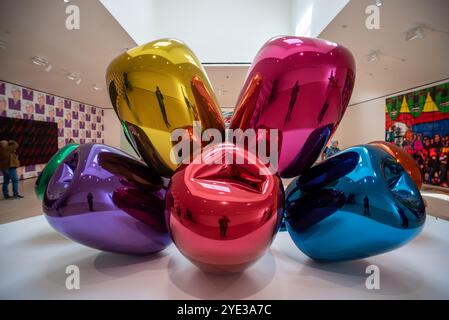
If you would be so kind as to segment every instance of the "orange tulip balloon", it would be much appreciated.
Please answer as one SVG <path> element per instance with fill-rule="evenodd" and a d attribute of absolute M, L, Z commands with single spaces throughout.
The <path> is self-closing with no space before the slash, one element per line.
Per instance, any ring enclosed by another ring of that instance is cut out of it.
<path fill-rule="evenodd" d="M 407 172 L 410 176 L 418 188 L 421 189 L 422 183 L 422 178 L 421 174 L 420 169 L 417 163 L 406 151 L 395 145 L 387 142 L 381 141 L 374 141 L 369 143 L 369 144 L 377 146 L 381 148 L 395 158 L 398 163 L 402 165 L 402 166 Z"/>

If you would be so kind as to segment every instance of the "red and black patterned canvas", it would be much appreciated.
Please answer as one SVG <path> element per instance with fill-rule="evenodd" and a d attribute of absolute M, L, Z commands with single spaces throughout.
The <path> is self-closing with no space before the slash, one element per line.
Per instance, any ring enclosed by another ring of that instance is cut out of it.
<path fill-rule="evenodd" d="M 21 166 L 26 166 L 45 163 L 58 151 L 58 129 L 56 123 L 30 120 L 0 117 L 0 140 L 15 140 L 20 146 L 18 150 L 18 154 Z"/>

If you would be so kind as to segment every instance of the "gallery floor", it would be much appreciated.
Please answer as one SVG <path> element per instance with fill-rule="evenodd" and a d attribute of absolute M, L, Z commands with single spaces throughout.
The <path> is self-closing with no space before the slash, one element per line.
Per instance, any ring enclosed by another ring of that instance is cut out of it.
<path fill-rule="evenodd" d="M 184 258 L 173 245 L 158 254 L 150 256 L 130 256 L 101 252 L 79 245 L 62 237 L 49 226 L 42 215 L 40 205 L 33 193 L 34 180 L 26 180 L 21 185 L 25 198 L 21 200 L 0 200 L 0 249 L 0 299 L 26 298 L 47 299 L 243 299 L 408 299 L 449 298 L 449 278 L 446 273 L 449 268 L 449 221 L 440 218 L 449 219 L 449 196 L 439 192 L 423 191 L 429 215 L 423 232 L 411 243 L 393 252 L 353 262 L 326 264 L 314 262 L 298 251 L 286 233 L 280 233 L 276 238 L 269 252 L 253 266 L 244 273 L 226 276 L 218 276 L 203 273 Z M 80 269 L 80 290 L 70 290 L 66 288 L 66 267 L 74 264 Z M 380 272 L 380 290 L 371 290 L 366 288 L 366 268 L 370 265 L 376 265 Z"/>

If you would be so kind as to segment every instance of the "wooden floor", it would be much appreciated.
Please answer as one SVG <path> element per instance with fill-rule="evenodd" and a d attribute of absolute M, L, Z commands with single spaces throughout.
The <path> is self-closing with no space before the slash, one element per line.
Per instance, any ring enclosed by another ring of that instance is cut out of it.
<path fill-rule="evenodd" d="M 35 216 L 42 214 L 42 210 L 41 203 L 35 195 L 34 190 L 35 179 L 20 180 L 19 187 L 19 192 L 26 197 L 16 200 L 14 199 L 0 200 L 0 224 L 14 221 Z M 436 217 L 449 220 L 449 195 L 440 188 L 439 190 L 431 189 L 423 186 L 422 193 L 427 206 L 427 213 Z"/>
<path fill-rule="evenodd" d="M 3 199 L 3 196 L 0 192 L 0 224 L 31 217 L 36 216 L 42 214 L 42 209 L 40 200 L 36 196 L 34 192 L 34 186 L 36 178 L 31 179 L 21 180 L 19 183 L 19 193 L 25 197 L 22 199 Z M 12 194 L 11 185 L 10 186 L 10 194 Z"/>

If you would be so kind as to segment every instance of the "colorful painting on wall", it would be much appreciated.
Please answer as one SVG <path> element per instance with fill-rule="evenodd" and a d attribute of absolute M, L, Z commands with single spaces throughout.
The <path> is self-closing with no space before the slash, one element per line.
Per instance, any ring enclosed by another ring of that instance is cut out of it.
<path fill-rule="evenodd" d="M 29 166 L 48 162 L 51 158 L 58 150 L 58 131 L 56 123 L 35 120 L 0 117 L 0 140 L 13 140 L 18 143 L 20 147 L 17 151 L 21 166 Z"/>
<path fill-rule="evenodd" d="M 104 143 L 104 125 L 103 121 L 104 111 L 100 108 L 69 99 L 56 96 L 10 83 L 4 81 L 0 81 L 0 117 L 4 117 L 48 122 L 55 123 L 57 127 L 58 141 L 58 148 L 61 148 L 71 141 L 82 144 L 92 142 Z M 18 168 L 18 172 L 20 179 L 25 179 L 35 177 L 44 169 L 45 163 L 29 165 Z M 28 159 L 20 159 L 23 163 L 27 163 Z M 0 171 L 0 183 L 4 181 Z"/>
<path fill-rule="evenodd" d="M 424 183 L 440 186 L 448 187 L 449 181 L 448 167 L 449 147 L 449 82 L 388 98 L 386 100 L 386 125 L 385 140 L 403 148 L 416 159 L 420 167 Z"/>

